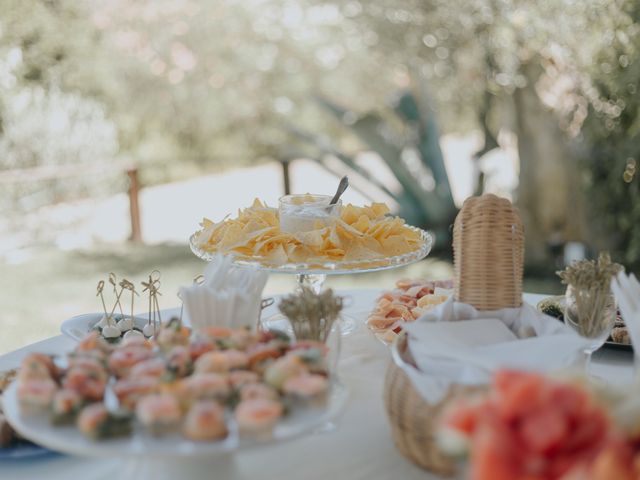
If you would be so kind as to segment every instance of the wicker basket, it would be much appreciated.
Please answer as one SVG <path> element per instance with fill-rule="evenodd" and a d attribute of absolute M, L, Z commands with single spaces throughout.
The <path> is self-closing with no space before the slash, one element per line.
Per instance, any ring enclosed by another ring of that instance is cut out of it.
<path fill-rule="evenodd" d="M 493 310 L 510 307 L 520 307 L 522 303 L 522 284 L 524 253 L 524 228 L 516 208 L 507 200 L 490 194 L 477 197 L 472 197 L 466 200 L 454 223 L 453 236 L 453 244 L 455 275 L 455 301 L 471 304 L 479 310 Z"/>
<path fill-rule="evenodd" d="M 440 403 L 433 405 L 426 402 L 420 394 L 415 391 L 410 379 L 400 366 L 403 362 L 413 364 L 411 357 L 407 350 L 406 334 L 402 333 L 396 339 L 392 347 L 392 353 L 393 359 L 386 372 L 384 390 L 384 400 L 392 431 L 392 435 L 397 448 L 404 456 L 423 468 L 444 476 L 450 476 L 456 472 L 456 466 L 451 459 L 442 453 L 438 447 L 435 435 L 439 415 L 449 402 L 458 396 L 481 390 L 481 387 L 475 387 L 455 385 L 450 390 L 447 395 Z"/>
<path fill-rule="evenodd" d="M 493 195 L 470 198 L 465 202 L 454 224 L 455 300 L 474 305 L 479 310 L 493 310 L 510 307 L 519 307 L 522 303 L 522 281 L 524 250 L 524 236 L 523 227 L 517 211 L 508 200 L 501 199 Z M 457 396 L 482 389 L 478 387 L 454 385 L 443 400 L 436 404 L 430 404 L 416 391 L 401 365 L 406 364 L 415 365 L 406 346 L 406 335 L 401 334 L 392 345 L 392 360 L 386 374 L 384 398 L 395 444 L 401 453 L 420 467 L 442 475 L 450 475 L 456 472 L 456 466 L 437 446 L 435 436 L 439 413 Z"/>

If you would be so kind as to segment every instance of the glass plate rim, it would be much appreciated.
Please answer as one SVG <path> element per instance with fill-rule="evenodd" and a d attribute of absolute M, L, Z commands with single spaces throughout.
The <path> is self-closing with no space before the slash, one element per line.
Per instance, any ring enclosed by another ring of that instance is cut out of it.
<path fill-rule="evenodd" d="M 290 263 L 279 265 L 272 265 L 266 264 L 258 257 L 246 257 L 233 254 L 235 264 L 241 266 L 254 267 L 274 273 L 313 274 L 343 274 L 363 272 L 371 272 L 394 268 L 407 265 L 423 259 L 430 253 L 435 242 L 435 236 L 432 232 L 412 226 L 406 227 L 419 234 L 422 242 L 418 249 L 399 255 L 374 259 L 342 261 L 329 261 L 322 263 Z M 199 232 L 194 232 L 189 239 L 189 244 L 192 252 L 198 257 L 206 261 L 211 261 L 218 253 L 205 251 L 195 244 L 195 238 Z"/>

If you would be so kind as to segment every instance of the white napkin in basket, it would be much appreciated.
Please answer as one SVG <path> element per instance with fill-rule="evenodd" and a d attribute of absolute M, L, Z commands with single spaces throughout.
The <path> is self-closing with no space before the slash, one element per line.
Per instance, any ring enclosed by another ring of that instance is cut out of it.
<path fill-rule="evenodd" d="M 478 311 L 470 305 L 456 302 L 451 298 L 403 328 L 408 332 L 408 348 L 418 368 L 406 363 L 400 365 L 411 379 L 415 387 L 428 402 L 437 403 L 445 396 L 450 386 L 455 383 L 477 385 L 488 383 L 494 371 L 501 368 L 512 368 L 545 372 L 567 366 L 575 360 L 576 354 L 588 346 L 590 341 L 581 337 L 556 319 L 542 314 L 526 303 L 520 308 L 511 308 L 488 312 Z M 536 336 L 527 336 L 534 331 Z M 520 338 L 524 334 L 529 338 Z"/>
<path fill-rule="evenodd" d="M 233 266 L 231 258 L 227 256 L 217 255 L 204 270 L 204 282 L 200 285 L 194 285 L 180 288 L 180 295 L 183 300 L 185 309 L 191 322 L 192 327 L 197 330 L 205 327 L 216 326 L 235 328 L 255 325 L 259 315 L 262 298 L 262 293 L 267 280 L 268 274 L 253 267 L 239 267 Z"/>

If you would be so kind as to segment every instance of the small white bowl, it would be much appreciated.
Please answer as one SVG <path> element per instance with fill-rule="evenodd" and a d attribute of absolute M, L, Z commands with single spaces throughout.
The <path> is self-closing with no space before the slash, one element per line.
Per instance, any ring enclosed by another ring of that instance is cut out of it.
<path fill-rule="evenodd" d="M 79 341 L 83 339 L 103 317 L 104 313 L 90 313 L 76 316 L 66 320 L 61 325 L 61 332 L 72 339 Z M 134 316 L 134 327 L 142 330 L 142 329 L 149 319 L 141 316 Z M 120 315 L 118 313 L 115 319 L 119 319 Z"/>

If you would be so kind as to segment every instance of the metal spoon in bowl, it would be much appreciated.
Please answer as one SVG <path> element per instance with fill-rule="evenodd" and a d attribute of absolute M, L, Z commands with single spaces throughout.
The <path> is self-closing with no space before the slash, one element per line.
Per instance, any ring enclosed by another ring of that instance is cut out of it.
<path fill-rule="evenodd" d="M 343 176 L 340 181 L 336 192 L 329 204 L 331 206 L 337 204 L 338 201 L 349 185 L 348 177 L 347 176 Z"/>

